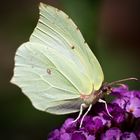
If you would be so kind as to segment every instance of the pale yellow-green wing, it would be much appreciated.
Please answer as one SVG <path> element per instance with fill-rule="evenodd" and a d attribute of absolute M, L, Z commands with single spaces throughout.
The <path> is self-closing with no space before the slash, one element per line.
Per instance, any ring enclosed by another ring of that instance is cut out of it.
<path fill-rule="evenodd" d="M 39 8 L 40 10 L 40 17 L 37 25 L 33 33 L 30 38 L 31 43 L 32 42 L 38 42 L 45 45 L 50 45 L 58 51 L 70 59 L 71 59 L 80 67 L 79 72 L 81 68 L 84 74 L 85 73 L 91 82 L 88 84 L 92 84 L 92 88 L 90 87 L 88 91 L 83 94 L 89 95 L 93 89 L 93 85 L 94 86 L 94 90 L 98 90 L 101 86 L 104 79 L 102 69 L 98 61 L 94 55 L 85 41 L 80 31 L 73 21 L 69 18 L 70 17 L 63 12 L 64 11 L 58 10 L 58 9 L 48 5 L 41 3 Z M 85 67 L 81 67 L 82 64 Z"/>
<path fill-rule="evenodd" d="M 84 40 L 79 30 L 70 18 L 66 14 L 59 10 L 53 7 L 42 4 L 40 6 L 40 18 L 38 23 L 35 29 L 30 38 L 29 42 L 25 43 L 19 47 L 16 53 L 15 62 L 14 75 L 11 82 L 19 86 L 22 90 L 30 99 L 35 107 L 41 110 L 49 112 L 55 114 L 65 114 L 79 111 L 81 102 L 83 101 L 79 98 L 81 94 L 85 95 L 89 95 L 93 90 L 97 90 L 100 88 L 103 81 L 103 75 L 102 70 L 99 63 Z M 75 105 L 75 107 L 71 107 L 72 101 Z"/>
<path fill-rule="evenodd" d="M 20 46 L 16 52 L 15 61 L 14 75 L 11 81 L 13 83 L 17 85 L 22 89 L 23 93 L 29 97 L 35 107 L 38 109 L 52 113 L 54 112 L 53 109 L 53 104 L 57 103 L 61 103 L 60 105 L 64 103 L 67 104 L 75 99 L 75 100 L 79 101 L 80 97 L 80 93 L 82 92 L 82 88 L 83 88 L 86 84 L 88 88 L 88 80 L 86 76 L 79 72 L 78 74 L 77 72 L 79 68 L 78 67 L 71 59 L 68 59 L 60 53 L 55 50 L 54 48 L 36 43 L 28 42 Z M 66 114 L 70 109 L 66 110 L 62 109 L 62 111 L 58 114 Z M 80 110 L 80 106 L 76 106 L 75 108 L 71 108 L 72 112 L 76 112 L 78 107 Z M 83 87 L 79 87 L 79 85 L 83 86 Z M 79 105 L 78 101 L 76 105 Z M 83 80 L 81 79 L 85 79 L 85 81 Z"/>

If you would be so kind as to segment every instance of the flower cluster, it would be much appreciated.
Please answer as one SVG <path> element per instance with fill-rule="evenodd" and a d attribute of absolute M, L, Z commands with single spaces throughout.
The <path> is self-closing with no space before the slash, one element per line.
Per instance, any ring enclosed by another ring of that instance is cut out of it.
<path fill-rule="evenodd" d="M 80 122 L 80 120 L 74 123 L 71 122 L 75 119 L 71 118 L 68 118 L 64 123 L 61 128 L 55 130 L 49 134 L 48 140 L 139 140 L 140 138 L 140 91 L 130 91 L 126 85 L 121 85 L 120 87 L 114 88 L 111 94 L 111 95 L 115 97 L 112 102 L 107 104 L 108 106 L 108 110 L 112 116 L 112 117 L 109 116 L 106 111 L 104 104 L 100 103 L 96 103 L 93 107 L 89 114 L 85 117 L 81 128 L 79 128 Z"/>

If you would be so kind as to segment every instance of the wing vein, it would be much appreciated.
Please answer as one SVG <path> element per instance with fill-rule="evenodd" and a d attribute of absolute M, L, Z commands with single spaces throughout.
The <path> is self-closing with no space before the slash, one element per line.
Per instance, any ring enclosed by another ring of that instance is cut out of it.
<path fill-rule="evenodd" d="M 38 50 L 39 52 L 45 56 L 49 61 L 50 59 L 50 61 L 56 68 L 60 74 L 64 77 L 65 77 L 66 81 L 67 79 L 69 83 L 70 82 L 73 87 L 80 93 L 79 89 L 78 89 L 70 79 L 58 68 L 57 67 L 53 62 L 50 58 L 49 60 L 49 57 L 48 57 L 43 53 L 45 52 L 42 52 L 39 48 Z M 32 52 L 33 55 L 33 53 L 31 47 L 30 50 L 27 46 L 26 48 L 31 52 Z"/>
<path fill-rule="evenodd" d="M 70 46 L 74 46 L 60 33 L 59 33 L 48 25 L 49 24 L 44 23 L 40 18 L 39 22 L 44 25 L 46 26 L 57 34 L 64 39 L 66 43 Z M 48 20 L 50 20 L 46 17 L 45 17 L 41 12 L 41 16 Z M 58 27 L 56 24 L 55 25 Z M 51 23 L 51 22 L 50 21 L 50 23 Z"/>

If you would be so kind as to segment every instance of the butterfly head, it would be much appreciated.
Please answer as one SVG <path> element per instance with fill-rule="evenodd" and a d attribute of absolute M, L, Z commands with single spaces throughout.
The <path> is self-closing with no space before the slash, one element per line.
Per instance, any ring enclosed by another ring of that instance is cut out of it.
<path fill-rule="evenodd" d="M 100 94 L 105 94 L 109 95 L 112 91 L 112 87 L 107 83 L 104 83 L 100 89 L 100 91 L 99 89 Z"/>

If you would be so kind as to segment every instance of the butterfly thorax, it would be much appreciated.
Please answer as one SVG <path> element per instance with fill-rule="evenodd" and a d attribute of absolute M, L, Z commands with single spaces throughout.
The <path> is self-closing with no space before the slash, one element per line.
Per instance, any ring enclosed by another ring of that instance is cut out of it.
<path fill-rule="evenodd" d="M 89 95 L 82 95 L 80 96 L 82 100 L 83 100 L 86 105 L 95 104 L 99 99 L 103 97 L 103 93 L 102 95 L 99 91 L 94 91 Z"/>
<path fill-rule="evenodd" d="M 111 89 L 112 90 L 110 86 L 109 87 L 107 83 L 104 83 L 100 89 L 96 91 L 93 90 L 91 94 L 89 95 L 83 95 L 79 96 L 82 98 L 80 99 L 84 99 L 83 100 L 86 105 L 95 104 L 99 99 L 104 97 L 105 94 L 107 94 L 107 95 L 111 93 Z"/>

